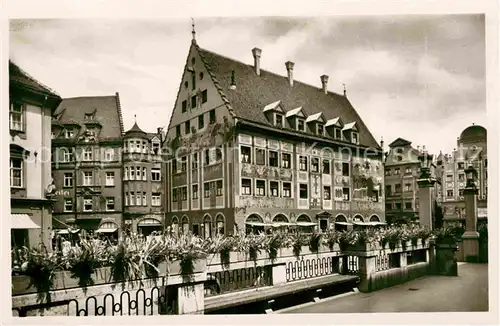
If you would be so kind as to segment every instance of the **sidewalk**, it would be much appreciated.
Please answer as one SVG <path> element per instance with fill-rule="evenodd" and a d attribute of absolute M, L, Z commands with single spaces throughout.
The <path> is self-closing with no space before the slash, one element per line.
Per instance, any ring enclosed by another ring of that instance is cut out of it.
<path fill-rule="evenodd" d="M 364 313 L 389 312 L 457 312 L 488 311 L 488 264 L 467 264 L 459 264 L 458 271 L 459 277 L 431 276 L 411 281 L 404 284 L 370 293 L 360 293 L 342 298 L 316 303 L 311 305 L 288 310 L 285 313 Z"/>

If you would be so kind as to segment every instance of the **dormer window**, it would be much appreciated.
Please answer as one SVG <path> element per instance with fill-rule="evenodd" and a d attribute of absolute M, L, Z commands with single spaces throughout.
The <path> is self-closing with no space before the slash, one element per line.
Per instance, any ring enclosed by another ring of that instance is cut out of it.
<path fill-rule="evenodd" d="M 297 118 L 296 121 L 296 127 L 297 131 L 305 131 L 305 120 L 302 118 Z"/>
<path fill-rule="evenodd" d="M 160 154 L 160 142 L 155 141 L 153 142 L 152 143 L 152 150 L 154 154 Z"/>
<path fill-rule="evenodd" d="M 334 128 L 334 138 L 338 140 L 342 140 L 342 133 L 340 128 Z"/>
<path fill-rule="evenodd" d="M 283 128 L 284 126 L 284 122 L 283 118 L 284 119 L 283 115 L 279 113 L 275 113 L 275 126 L 279 128 Z"/>
<path fill-rule="evenodd" d="M 74 137 L 74 131 L 72 130 L 65 130 L 65 138 L 69 139 Z"/>
<path fill-rule="evenodd" d="M 93 120 L 94 114 L 92 113 L 85 113 L 84 120 Z"/>
<path fill-rule="evenodd" d="M 328 135 L 337 140 L 342 140 L 342 133 L 343 123 L 339 116 L 335 118 L 331 119 L 330 119 L 326 122 L 325 127 L 328 132 Z"/>
<path fill-rule="evenodd" d="M 351 139 L 352 143 L 357 144 L 359 144 L 359 136 L 357 132 L 353 131 L 352 131 L 351 135 Z"/>
<path fill-rule="evenodd" d="M 324 125 L 321 123 L 317 123 L 316 128 L 317 134 L 323 136 L 324 134 Z"/>

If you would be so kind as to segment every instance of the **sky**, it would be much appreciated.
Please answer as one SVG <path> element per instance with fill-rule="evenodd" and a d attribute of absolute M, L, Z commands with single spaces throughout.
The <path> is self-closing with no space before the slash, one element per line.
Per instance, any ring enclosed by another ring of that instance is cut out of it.
<path fill-rule="evenodd" d="M 383 138 L 386 146 L 399 137 L 409 140 L 414 147 L 425 145 L 432 153 L 449 152 L 456 147 L 456 141 L 462 130 L 473 123 L 486 126 L 485 43 L 484 15 L 428 15 L 394 16 L 342 16 L 302 17 L 195 18 L 196 40 L 201 47 L 249 64 L 253 63 L 251 48 L 258 47 L 262 49 L 261 68 L 286 76 L 285 61 L 295 61 L 294 78 L 321 88 L 320 75 L 330 75 L 328 89 L 341 94 L 345 83 L 348 98 L 377 140 Z M 120 94 L 125 131 L 134 124 L 134 114 L 142 130 L 153 132 L 158 127 L 167 127 L 178 89 L 191 40 L 191 19 L 183 18 L 158 20 L 105 19 L 69 20 L 15 20 L 10 23 L 10 58 L 24 70 L 63 97 L 92 96 Z"/>

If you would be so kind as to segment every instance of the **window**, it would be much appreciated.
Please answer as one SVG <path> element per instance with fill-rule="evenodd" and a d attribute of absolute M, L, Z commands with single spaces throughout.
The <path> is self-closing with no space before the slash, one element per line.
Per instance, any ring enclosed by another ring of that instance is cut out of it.
<path fill-rule="evenodd" d="M 458 179 L 460 181 L 465 181 L 465 174 L 459 174 Z"/>
<path fill-rule="evenodd" d="M 187 111 L 187 101 L 185 100 L 183 101 L 182 102 L 182 113 L 188 112 Z"/>
<path fill-rule="evenodd" d="M 147 153 L 147 143 L 143 141 L 142 144 L 142 153 Z"/>
<path fill-rule="evenodd" d="M 187 201 L 187 186 L 185 186 L 181 188 L 181 191 L 182 201 Z"/>
<path fill-rule="evenodd" d="M 458 163 L 458 168 L 459 170 L 463 170 L 464 168 L 464 164 L 465 163 L 462 162 Z"/>
<path fill-rule="evenodd" d="M 182 158 L 181 156 L 181 172 L 183 172 L 187 170 L 187 156 L 183 156 Z"/>
<path fill-rule="evenodd" d="M 405 167 L 405 174 L 411 174 L 412 172 L 412 168 L 411 167 L 407 167 L 406 169 Z"/>
<path fill-rule="evenodd" d="M 160 154 L 160 142 L 155 141 L 153 142 L 152 143 L 152 149 L 154 154 Z"/>
<path fill-rule="evenodd" d="M 114 186 L 115 184 L 115 176 L 114 172 L 106 172 L 106 176 L 105 185 L 108 186 Z"/>
<path fill-rule="evenodd" d="M 133 167 L 129 167 L 130 172 L 129 175 L 129 180 L 135 180 L 135 168 Z"/>
<path fill-rule="evenodd" d="M 385 187 L 385 191 L 387 196 L 391 195 L 392 191 L 392 186 L 390 185 L 386 185 Z"/>
<path fill-rule="evenodd" d="M 394 171 L 395 176 L 396 175 L 400 175 L 400 168 L 395 168 Z"/>
<path fill-rule="evenodd" d="M 84 120 L 92 120 L 94 115 L 92 114 L 94 113 L 85 113 L 84 118 Z"/>
<path fill-rule="evenodd" d="M 251 148 L 247 146 L 241 146 L 241 162 L 244 163 L 251 163 Z"/>
<path fill-rule="evenodd" d="M 106 149 L 105 154 L 105 160 L 109 162 L 109 161 L 113 161 L 114 159 L 114 150 L 112 149 Z"/>
<path fill-rule="evenodd" d="M 23 160 L 19 158 L 11 158 L 10 161 L 10 185 L 11 187 L 22 188 L 24 183 L 23 172 Z"/>
<path fill-rule="evenodd" d="M 405 209 L 410 210 L 412 209 L 412 203 L 410 202 L 406 202 L 405 205 Z"/>
<path fill-rule="evenodd" d="M 205 182 L 204 185 L 204 198 L 210 198 L 210 184 L 209 182 Z"/>
<path fill-rule="evenodd" d="M 397 210 L 401 210 L 402 206 L 401 203 L 395 203 L 395 206 Z"/>
<path fill-rule="evenodd" d="M 13 130 L 20 131 L 24 131 L 24 108 L 22 104 L 18 103 L 11 103 L 10 114 L 10 129 Z"/>
<path fill-rule="evenodd" d="M 352 143 L 357 144 L 359 143 L 359 137 L 357 132 L 352 132 L 351 136 L 352 140 Z"/>
<path fill-rule="evenodd" d="M 71 152 L 71 148 L 70 150 L 63 150 L 63 162 L 69 162 L 73 161 L 73 153 Z"/>
<path fill-rule="evenodd" d="M 330 174 L 330 160 L 324 159 L 323 162 L 323 174 Z"/>
<path fill-rule="evenodd" d="M 395 184 L 395 193 L 400 193 L 402 190 L 401 184 Z"/>
<path fill-rule="evenodd" d="M 151 198 L 152 200 L 152 206 L 161 206 L 161 193 L 153 193 Z"/>
<path fill-rule="evenodd" d="M 86 161 L 91 161 L 92 159 L 92 149 L 90 148 L 87 148 L 83 149 L 83 160 Z"/>
<path fill-rule="evenodd" d="M 93 173 L 90 171 L 87 171 L 85 172 L 84 173 L 83 185 L 85 186 L 90 186 L 92 185 L 92 181 Z"/>
<path fill-rule="evenodd" d="M 196 184 L 197 185 L 192 185 L 192 199 L 194 200 L 198 199 L 198 185 Z"/>
<path fill-rule="evenodd" d="M 324 134 L 324 125 L 319 123 L 317 123 L 316 127 L 317 134 L 323 136 Z"/>
<path fill-rule="evenodd" d="M 287 153 L 282 153 L 282 168 L 287 168 L 287 169 L 291 168 L 291 154 Z"/>
<path fill-rule="evenodd" d="M 216 183 L 216 196 L 223 196 L 223 181 L 221 180 L 217 180 Z"/>
<path fill-rule="evenodd" d="M 181 129 L 180 125 L 177 125 L 176 128 L 176 137 L 180 137 L 181 135 Z"/>
<path fill-rule="evenodd" d="M 214 108 L 213 110 L 209 111 L 209 121 L 210 123 L 214 123 L 216 121 L 216 117 L 215 110 Z"/>
<path fill-rule="evenodd" d="M 453 175 L 449 174 L 446 176 L 446 181 L 453 181 Z"/>
<path fill-rule="evenodd" d="M 174 158 L 172 161 L 172 173 L 176 173 L 178 172 L 177 159 Z"/>
<path fill-rule="evenodd" d="M 410 192 L 412 190 L 412 186 L 411 183 L 405 183 L 405 192 Z"/>
<path fill-rule="evenodd" d="M 192 169 L 197 169 L 198 167 L 198 153 L 194 153 L 192 159 Z"/>
<path fill-rule="evenodd" d="M 73 210 L 73 202 L 72 198 L 65 198 L 64 201 L 64 212 L 72 212 Z"/>
<path fill-rule="evenodd" d="M 342 162 L 342 176 L 349 176 L 350 174 L 349 163 L 344 162 L 343 164 Z"/>
<path fill-rule="evenodd" d="M 202 99 L 202 103 L 206 103 L 207 101 L 207 90 L 203 90 L 201 94 Z"/>
<path fill-rule="evenodd" d="M 298 131 L 305 131 L 305 123 L 304 119 L 300 118 L 297 118 L 296 123 L 297 123 L 296 127 Z"/>
<path fill-rule="evenodd" d="M 308 185 L 306 184 L 300 184 L 299 187 L 299 198 L 303 199 L 307 199 L 308 197 Z"/>
<path fill-rule="evenodd" d="M 73 173 L 69 172 L 70 173 L 64 173 L 64 187 L 73 187 Z"/>
<path fill-rule="evenodd" d="M 324 197 L 323 195 L 324 200 L 331 200 L 331 187 L 329 186 L 324 186 L 324 193 L 323 191 Z"/>
<path fill-rule="evenodd" d="M 319 172 L 319 158 L 314 158 L 316 157 L 312 158 L 311 159 L 311 172 Z"/>
<path fill-rule="evenodd" d="M 160 168 L 152 168 L 151 171 L 151 181 L 161 181 L 161 173 Z"/>
<path fill-rule="evenodd" d="M 256 180 L 256 190 L 255 194 L 258 196 L 265 196 L 265 192 L 266 182 L 263 180 Z"/>
<path fill-rule="evenodd" d="M 464 192 L 464 189 L 459 189 L 459 196 L 462 197 Z"/>
<path fill-rule="evenodd" d="M 133 192 L 131 192 L 129 193 L 130 197 L 130 206 L 134 206 L 135 204 L 135 193 Z"/>
<path fill-rule="evenodd" d="M 299 170 L 302 171 L 307 171 L 307 157 L 305 156 L 299 156 Z"/>
<path fill-rule="evenodd" d="M 340 140 L 342 139 L 342 134 L 340 128 L 334 128 L 334 131 L 335 139 Z"/>
<path fill-rule="evenodd" d="M 177 189 L 175 188 L 173 189 L 172 190 L 172 200 L 173 202 L 177 202 L 178 200 L 177 193 Z"/>
<path fill-rule="evenodd" d="M 204 116 L 203 114 L 199 116 L 198 117 L 198 129 L 200 130 L 204 128 Z"/>
<path fill-rule="evenodd" d="M 348 188 L 343 188 L 342 191 L 342 196 L 344 201 L 349 201 L 350 199 L 350 189 Z"/>
<path fill-rule="evenodd" d="M 278 152 L 274 151 L 269 151 L 269 166 L 277 167 L 278 165 Z"/>
<path fill-rule="evenodd" d="M 195 95 L 191 97 L 191 108 L 196 108 L 197 104 L 197 96 Z"/>
<path fill-rule="evenodd" d="M 142 200 L 141 192 L 137 192 L 136 195 L 136 206 L 141 206 Z"/>
<path fill-rule="evenodd" d="M 190 134 L 190 122 L 189 120 L 185 122 L 185 134 Z"/>
<path fill-rule="evenodd" d="M 69 139 L 74 137 L 74 131 L 72 130 L 65 130 L 64 135 L 65 138 Z"/>
<path fill-rule="evenodd" d="M 391 171 L 392 170 L 388 169 L 386 170 L 385 171 L 385 176 L 390 176 L 391 175 Z"/>
<path fill-rule="evenodd" d="M 276 113 L 275 116 L 275 125 L 280 128 L 283 128 L 284 126 L 283 119 L 283 115 L 281 114 Z"/>
<path fill-rule="evenodd" d="M 270 196 L 275 197 L 279 197 L 279 182 L 275 181 L 270 181 Z"/>
<path fill-rule="evenodd" d="M 106 199 L 106 211 L 114 211 L 115 209 L 115 202 L 114 197 L 109 197 L 107 198 Z"/>
<path fill-rule="evenodd" d="M 290 198 L 291 196 L 291 183 L 287 182 L 283 182 L 283 189 L 282 193 L 283 197 Z"/>
<path fill-rule="evenodd" d="M 204 73 L 202 72 L 200 72 L 199 75 L 200 80 L 203 80 L 204 76 Z"/>
<path fill-rule="evenodd" d="M 142 179 L 141 174 L 141 167 L 136 167 L 136 180 L 140 180 Z"/>
<path fill-rule="evenodd" d="M 210 153 L 209 149 L 205 149 L 204 154 L 204 163 L 205 165 L 209 165 L 210 163 Z"/>
<path fill-rule="evenodd" d="M 242 179 L 241 182 L 242 192 L 241 190 L 242 195 L 251 195 L 251 180 L 249 179 Z"/>
<path fill-rule="evenodd" d="M 256 151 L 255 163 L 258 165 L 265 165 L 265 159 L 266 153 L 265 149 L 256 148 L 255 153 Z"/>
<path fill-rule="evenodd" d="M 453 197 L 454 196 L 453 191 L 454 190 L 447 190 L 447 197 Z"/>
<path fill-rule="evenodd" d="M 94 200 L 90 197 L 84 197 L 84 206 L 83 211 L 86 212 L 92 211 L 93 201 Z"/>
<path fill-rule="evenodd" d="M 147 181 L 147 169 L 148 168 L 144 167 L 142 169 L 142 179 L 143 181 Z"/>
<path fill-rule="evenodd" d="M 392 204 L 391 203 L 387 203 L 386 205 L 385 203 L 385 207 L 386 211 L 388 211 L 392 210 Z"/>
<path fill-rule="evenodd" d="M 487 159 L 484 159 L 484 167 L 487 167 Z"/>
<path fill-rule="evenodd" d="M 216 159 L 215 157 L 216 161 L 217 162 L 221 162 L 222 160 L 223 153 L 222 148 L 222 146 L 220 146 L 215 149 Z"/>

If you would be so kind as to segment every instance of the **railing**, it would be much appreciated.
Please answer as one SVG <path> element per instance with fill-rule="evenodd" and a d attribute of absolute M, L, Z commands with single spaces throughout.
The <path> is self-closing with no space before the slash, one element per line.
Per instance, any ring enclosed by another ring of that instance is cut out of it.
<path fill-rule="evenodd" d="M 290 261 L 286 264 L 286 280 L 287 282 L 318 277 L 332 274 L 339 273 L 339 257 L 312 257 L 310 258 L 304 258 L 300 260 Z"/>
<path fill-rule="evenodd" d="M 205 296 L 210 296 L 249 289 L 267 286 L 272 286 L 272 266 L 256 266 L 258 267 L 253 267 L 207 273 L 207 278 L 215 280 L 218 285 L 218 289 L 210 288 L 205 288 Z"/>

